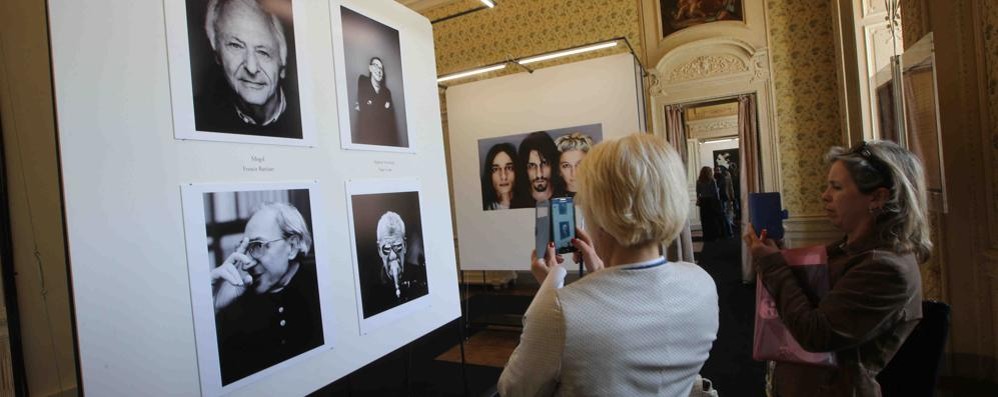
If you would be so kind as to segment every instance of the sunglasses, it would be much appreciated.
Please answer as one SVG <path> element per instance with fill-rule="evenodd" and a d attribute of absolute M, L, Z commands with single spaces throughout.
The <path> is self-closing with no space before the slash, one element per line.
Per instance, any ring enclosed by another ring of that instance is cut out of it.
<path fill-rule="evenodd" d="M 861 141 L 851 152 L 851 153 L 860 155 L 866 161 L 867 165 L 878 175 L 885 179 L 885 185 L 889 185 L 891 174 L 887 165 L 880 158 L 873 154 L 870 145 L 865 141 Z"/>

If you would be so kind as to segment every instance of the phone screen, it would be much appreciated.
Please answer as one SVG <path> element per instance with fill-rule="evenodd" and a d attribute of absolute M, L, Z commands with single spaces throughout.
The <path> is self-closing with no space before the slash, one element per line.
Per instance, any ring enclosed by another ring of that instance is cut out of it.
<path fill-rule="evenodd" d="M 555 244 L 556 252 L 561 253 L 574 252 L 575 249 L 571 242 L 575 237 L 575 209 L 572 197 L 560 197 L 550 199 L 551 207 L 550 217 L 551 221 L 552 239 Z"/>
<path fill-rule="evenodd" d="M 547 245 L 552 234 L 550 227 L 551 224 L 549 214 L 550 210 L 548 201 L 542 201 L 537 203 L 535 215 L 535 247 L 537 258 L 546 258 Z"/>

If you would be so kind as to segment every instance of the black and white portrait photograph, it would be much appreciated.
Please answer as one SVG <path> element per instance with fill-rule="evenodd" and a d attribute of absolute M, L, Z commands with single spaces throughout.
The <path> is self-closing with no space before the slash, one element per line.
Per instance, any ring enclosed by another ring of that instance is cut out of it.
<path fill-rule="evenodd" d="M 349 119 L 349 136 L 343 131 L 344 146 L 348 148 L 383 150 L 394 148 L 390 151 L 408 150 L 410 144 L 407 125 L 399 31 L 378 21 L 351 9 L 341 6 L 338 11 L 342 22 L 343 58 Z"/>
<path fill-rule="evenodd" d="M 593 145 L 602 141 L 602 124 L 585 125 L 530 132 L 478 140 L 479 165 L 481 173 L 482 210 L 487 211 L 526 208 L 534 209 L 536 203 L 555 197 L 574 196 L 576 191 L 576 172 L 580 163 Z"/>
<path fill-rule="evenodd" d="M 201 253 L 190 255 L 191 280 L 199 339 L 203 336 L 210 341 L 198 340 L 199 350 L 205 345 L 215 345 L 215 360 L 198 360 L 201 367 L 218 367 L 213 377 L 224 388 L 324 345 L 326 341 L 319 288 L 320 271 L 317 264 L 312 205 L 314 198 L 308 187 L 271 190 L 220 190 L 185 193 L 185 198 L 194 201 L 199 192 L 204 216 L 199 230 L 189 227 L 188 233 L 201 235 L 188 237 L 189 244 L 195 240 L 201 243 Z"/>
<path fill-rule="evenodd" d="M 363 320 L 369 320 L 390 311 L 396 312 L 392 317 L 406 313 L 407 304 L 428 294 L 426 259 L 424 251 L 419 192 L 414 190 L 399 189 L 399 185 L 387 182 L 379 186 L 377 181 L 365 181 L 350 187 L 350 205 L 360 303 Z"/>
<path fill-rule="evenodd" d="M 730 170 L 737 169 L 739 162 L 739 148 L 734 148 L 732 149 L 714 150 L 712 155 L 714 168 L 724 167 Z"/>
<path fill-rule="evenodd" d="M 301 60 L 296 49 L 294 8 L 292 0 L 186 0 L 182 21 L 171 20 L 171 8 L 184 7 L 174 4 L 167 7 L 170 61 L 176 137 L 180 139 L 197 139 L 239 142 L 297 145 L 310 145 L 310 137 L 303 123 L 302 96 L 299 81 Z M 177 33 L 185 28 L 185 34 Z"/>

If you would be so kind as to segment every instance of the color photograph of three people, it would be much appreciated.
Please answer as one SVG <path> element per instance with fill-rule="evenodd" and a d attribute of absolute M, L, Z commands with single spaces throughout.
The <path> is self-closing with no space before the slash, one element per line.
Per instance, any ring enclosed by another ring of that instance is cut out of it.
<path fill-rule="evenodd" d="M 574 196 L 576 189 L 576 172 L 580 163 L 593 145 L 602 141 L 602 124 L 590 124 L 586 125 L 515 134 L 478 140 L 478 145 L 481 176 L 482 207 L 484 211 L 524 208 L 534 208 L 537 202 L 544 201 L 554 197 Z"/>

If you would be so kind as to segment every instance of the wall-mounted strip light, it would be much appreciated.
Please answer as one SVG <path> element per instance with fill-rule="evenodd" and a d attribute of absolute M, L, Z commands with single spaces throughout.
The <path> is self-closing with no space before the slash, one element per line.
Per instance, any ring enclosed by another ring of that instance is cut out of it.
<path fill-rule="evenodd" d="M 738 138 L 716 138 L 714 139 L 706 139 L 699 142 L 699 144 L 712 144 L 729 142 L 734 141 L 738 141 Z"/>
<path fill-rule="evenodd" d="M 617 41 L 611 41 L 577 48 L 536 56 L 526 58 L 515 61 L 522 65 L 548 60 L 561 57 L 583 53 L 608 48 L 613 47 L 617 45 Z"/>
<path fill-rule="evenodd" d="M 573 55 L 614 47 L 621 41 L 625 43 L 636 62 L 641 63 L 634 52 L 633 48 L 625 37 L 618 37 L 613 39 L 598 43 L 585 45 L 577 47 L 528 57 L 520 59 L 511 59 L 502 64 L 497 64 L 443 76 L 438 78 L 438 83 L 502 69 L 506 64 L 513 63 L 532 73 L 534 71 L 524 66 L 527 64 L 549 60 L 561 57 Z M 644 69 L 642 65 L 642 75 L 644 76 Z"/>
<path fill-rule="evenodd" d="M 505 63 L 496 65 L 484 67 L 467 71 L 448 75 L 438 78 L 437 83 L 461 78 L 470 76 L 494 71 L 502 69 L 506 67 Z"/>
<path fill-rule="evenodd" d="M 478 7 L 447 16 L 431 21 L 431 24 L 442 22 L 463 16 L 480 11 L 495 8 L 498 3 L 494 0 L 480 0 L 483 5 Z"/>

